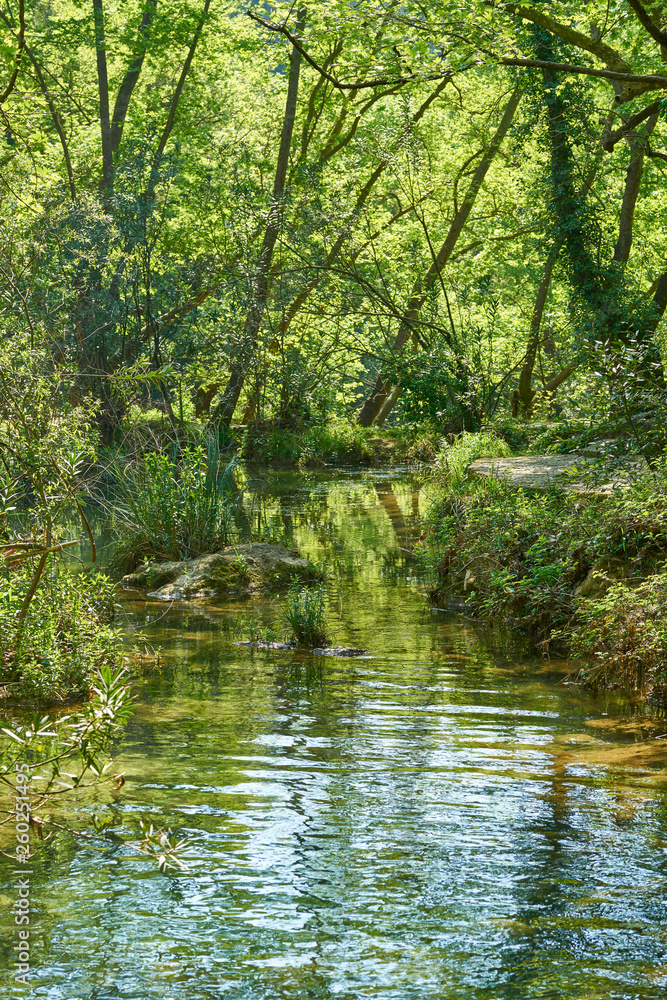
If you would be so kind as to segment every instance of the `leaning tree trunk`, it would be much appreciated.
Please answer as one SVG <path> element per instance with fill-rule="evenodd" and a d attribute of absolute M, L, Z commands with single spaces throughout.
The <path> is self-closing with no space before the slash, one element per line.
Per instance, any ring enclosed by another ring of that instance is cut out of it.
<path fill-rule="evenodd" d="M 540 341 L 541 325 L 556 255 L 553 251 L 545 263 L 541 280 L 538 289 L 532 316 L 529 337 L 523 364 L 520 373 L 518 386 L 519 400 L 526 413 L 530 411 L 535 393 L 532 387 L 532 377 Z"/>
<path fill-rule="evenodd" d="M 212 423 L 221 428 L 229 427 L 247 376 L 249 367 L 254 356 L 269 293 L 269 274 L 274 250 L 281 226 L 287 173 L 297 105 L 301 59 L 301 51 L 293 46 L 291 54 L 287 96 L 270 210 L 263 241 L 250 292 L 250 301 L 237 357 L 232 367 L 227 385 L 212 418 Z M 305 20 L 305 9 L 301 8 L 298 14 L 297 33 L 302 32 Z"/>
<path fill-rule="evenodd" d="M 423 306 L 429 291 L 436 281 L 451 255 L 468 219 L 489 168 L 512 122 L 521 98 L 521 92 L 517 85 L 507 105 L 500 124 L 490 144 L 486 150 L 473 176 L 470 186 L 441 247 L 425 276 L 415 282 L 392 347 L 392 353 L 401 352 L 417 326 Z M 370 426 L 383 406 L 391 388 L 384 380 L 382 374 L 378 374 L 375 385 L 358 414 L 357 421 L 361 426 Z"/>

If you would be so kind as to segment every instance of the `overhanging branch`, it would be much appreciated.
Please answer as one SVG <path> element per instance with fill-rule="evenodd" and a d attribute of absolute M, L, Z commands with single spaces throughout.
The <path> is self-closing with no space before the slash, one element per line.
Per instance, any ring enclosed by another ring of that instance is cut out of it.
<path fill-rule="evenodd" d="M 555 71 L 585 75 L 634 84 L 641 85 L 644 90 L 659 89 L 667 89 L 667 75 L 651 75 L 627 73 L 566 63 L 510 57 L 497 57 L 496 61 L 503 65 L 531 68 L 550 69 Z"/>
<path fill-rule="evenodd" d="M 644 7 L 640 0 L 627 0 L 628 4 L 635 13 L 635 15 L 649 35 L 662 46 L 667 46 L 667 33 L 659 28 L 653 21 Z"/>
<path fill-rule="evenodd" d="M 451 78 L 454 74 L 450 71 L 422 76 L 413 73 L 406 77 L 384 78 L 355 83 L 343 83 L 330 74 L 311 57 L 292 33 L 283 25 L 267 21 L 250 11 L 246 11 L 247 16 L 268 30 L 281 34 L 288 39 L 293 46 L 309 64 L 313 68 L 327 81 L 335 88 L 341 91 L 366 89 L 383 86 L 392 86 L 403 85 L 414 81 L 423 80 L 431 81 Z"/>

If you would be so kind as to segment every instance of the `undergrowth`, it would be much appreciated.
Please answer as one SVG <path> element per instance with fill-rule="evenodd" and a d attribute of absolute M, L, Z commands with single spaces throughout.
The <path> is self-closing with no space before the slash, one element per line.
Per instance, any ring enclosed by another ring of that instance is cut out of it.
<path fill-rule="evenodd" d="M 662 688 L 667 659 L 667 626 L 663 626 L 667 608 L 667 473 L 664 465 L 607 495 L 584 495 L 554 490 L 548 493 L 526 492 L 496 478 L 464 479 L 458 459 L 465 446 L 465 462 L 474 451 L 465 443 L 454 446 L 435 474 L 431 487 L 433 497 L 422 555 L 434 581 L 434 598 L 441 602 L 465 602 L 468 611 L 483 621 L 501 624 L 528 635 L 545 650 L 555 644 L 584 659 L 583 676 L 596 683 L 635 685 L 656 691 Z"/>
<path fill-rule="evenodd" d="M 74 573 L 62 564 L 49 563 L 43 573 L 23 620 L 20 613 L 35 566 L 25 565 L 17 569 L 3 569 L 0 591 L 0 683 L 5 695 L 18 700 L 40 703 L 65 701 L 88 693 L 98 670 L 117 666 L 121 659 L 121 634 L 112 624 L 114 605 L 114 585 L 102 574 L 89 575 Z"/>
<path fill-rule="evenodd" d="M 460 482 L 464 479 L 468 466 L 477 459 L 484 457 L 496 458 L 510 456 L 512 452 L 509 444 L 492 430 L 475 433 L 464 432 L 451 442 L 444 444 L 436 459 L 436 471 L 448 481 L 454 483 Z"/>
<path fill-rule="evenodd" d="M 112 510 L 113 526 L 119 540 L 112 564 L 114 569 L 129 571 L 144 559 L 177 560 L 217 551 L 230 542 L 236 501 L 232 477 L 235 461 L 226 463 L 222 460 L 217 437 L 210 435 L 206 444 L 187 447 L 173 457 L 155 452 L 150 452 L 118 470 L 116 494 Z"/>
<path fill-rule="evenodd" d="M 360 427 L 354 420 L 344 417 L 332 416 L 325 423 L 318 422 L 297 431 L 259 424 L 248 428 L 243 454 L 246 459 L 264 464 L 297 465 L 304 467 L 316 467 L 324 465 L 370 465 L 411 461 L 429 462 L 434 460 L 442 441 L 442 432 L 431 425 L 392 427 Z"/>

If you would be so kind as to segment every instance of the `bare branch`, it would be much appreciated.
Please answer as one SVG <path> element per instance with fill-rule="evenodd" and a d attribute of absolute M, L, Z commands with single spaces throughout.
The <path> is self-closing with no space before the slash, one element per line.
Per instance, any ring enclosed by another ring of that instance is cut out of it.
<path fill-rule="evenodd" d="M 632 132 L 635 127 L 651 117 L 653 115 L 660 111 L 662 101 L 658 100 L 649 105 L 645 108 L 630 117 L 617 129 L 613 132 L 604 132 L 602 140 L 602 146 L 605 151 L 612 152 L 616 143 L 627 136 Z"/>

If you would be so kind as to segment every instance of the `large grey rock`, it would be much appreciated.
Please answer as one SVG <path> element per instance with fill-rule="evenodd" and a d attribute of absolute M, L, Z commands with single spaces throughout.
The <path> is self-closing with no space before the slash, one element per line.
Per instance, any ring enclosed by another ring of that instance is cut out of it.
<path fill-rule="evenodd" d="M 614 584 L 626 580 L 630 575 L 630 569 L 624 561 L 611 557 L 607 557 L 596 564 L 588 573 L 584 580 L 577 585 L 574 591 L 575 597 L 581 598 L 598 599 L 605 596 L 610 587 Z"/>
<path fill-rule="evenodd" d="M 174 600 L 236 596 L 275 591 L 285 588 L 294 579 L 305 584 L 321 579 L 321 573 L 306 559 L 278 544 L 252 543 L 229 547 L 219 552 L 187 560 L 143 565 L 136 571 L 123 577 L 121 584 L 124 588 L 145 591 L 148 596 L 162 600 Z"/>
<path fill-rule="evenodd" d="M 513 485 L 531 491 L 545 491 L 556 486 L 566 491 L 592 496 L 607 495 L 630 481 L 634 477 L 648 470 L 648 466 L 644 459 L 624 460 L 613 472 L 596 470 L 600 481 L 596 481 L 595 475 L 590 479 L 585 478 L 587 473 L 594 474 L 595 470 L 585 458 L 576 454 L 559 455 L 534 455 L 493 458 L 485 457 L 477 459 L 468 466 L 468 474 L 474 477 L 501 478 Z"/>

